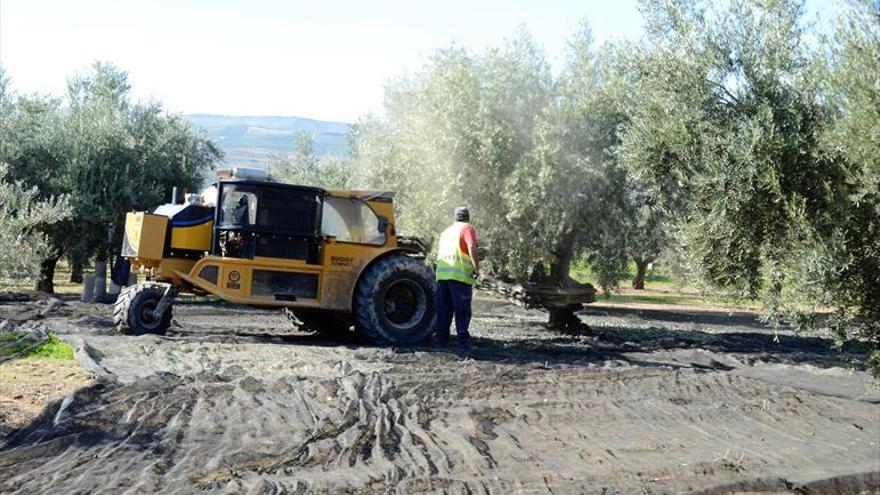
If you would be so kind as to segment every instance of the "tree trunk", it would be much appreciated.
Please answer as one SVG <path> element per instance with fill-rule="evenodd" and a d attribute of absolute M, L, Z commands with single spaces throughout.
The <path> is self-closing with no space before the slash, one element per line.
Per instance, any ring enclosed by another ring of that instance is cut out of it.
<path fill-rule="evenodd" d="M 573 252 L 573 245 L 574 237 L 572 233 L 559 240 L 554 253 L 555 257 L 551 265 L 551 270 L 550 277 L 553 282 L 564 287 L 570 282 L 570 269 Z"/>
<path fill-rule="evenodd" d="M 570 270 L 574 245 L 574 234 L 571 233 L 560 239 L 554 251 L 554 259 L 551 265 L 550 274 L 550 281 L 561 288 L 572 287 L 576 282 L 570 278 Z M 562 307 L 549 307 L 549 315 L 548 328 L 567 333 L 577 333 L 590 330 L 588 326 L 582 322 L 575 313 L 581 309 L 581 305 L 570 305 Z"/>
<path fill-rule="evenodd" d="M 59 252 L 42 261 L 38 280 L 36 286 L 36 291 L 52 294 L 54 293 L 54 274 L 57 263 L 61 256 L 60 252 Z"/>
<path fill-rule="evenodd" d="M 70 278 L 70 282 L 75 283 L 83 283 L 83 275 L 84 263 L 83 256 L 79 254 L 73 254 L 70 258 L 70 265 L 71 271 Z"/>
<path fill-rule="evenodd" d="M 633 280 L 632 285 L 633 289 L 638 290 L 645 290 L 645 277 L 647 266 L 649 263 L 649 261 L 644 259 L 634 258 L 636 265 L 636 275 Z"/>

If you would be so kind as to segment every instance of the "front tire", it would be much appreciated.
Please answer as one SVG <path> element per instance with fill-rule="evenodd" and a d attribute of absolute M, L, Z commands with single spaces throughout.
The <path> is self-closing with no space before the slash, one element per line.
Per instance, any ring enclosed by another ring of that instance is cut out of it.
<path fill-rule="evenodd" d="M 165 291 L 163 287 L 151 284 L 140 284 L 124 288 L 118 297 L 114 307 L 113 319 L 117 330 L 124 334 L 136 335 L 149 334 L 164 335 L 170 326 L 172 315 L 172 309 L 170 305 L 160 318 L 154 318 L 152 312 L 157 306 Z"/>
<path fill-rule="evenodd" d="M 358 284 L 355 292 L 354 311 L 357 329 L 368 339 L 376 343 L 396 345 L 410 345 L 425 342 L 434 331 L 436 318 L 434 301 L 435 287 L 433 270 L 422 262 L 414 258 L 399 254 L 394 254 L 379 260 L 367 269 Z"/>

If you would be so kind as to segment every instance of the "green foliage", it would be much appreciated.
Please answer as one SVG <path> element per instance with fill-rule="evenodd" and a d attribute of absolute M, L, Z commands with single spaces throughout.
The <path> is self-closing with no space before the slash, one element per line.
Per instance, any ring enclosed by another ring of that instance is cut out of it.
<path fill-rule="evenodd" d="M 656 261 L 665 251 L 670 240 L 668 233 L 668 215 L 651 195 L 646 191 L 646 187 L 641 181 L 630 178 L 625 196 L 628 201 L 628 207 L 623 216 L 626 222 L 625 230 L 627 235 L 627 252 L 634 261 L 647 264 Z"/>
<path fill-rule="evenodd" d="M 364 184 L 398 191 L 399 222 L 404 231 L 432 241 L 451 222 L 454 206 L 470 205 L 472 220 L 479 230 L 482 244 L 490 250 L 493 264 L 504 269 L 511 261 L 530 257 L 535 243 L 523 228 L 512 228 L 515 220 L 508 219 L 506 204 L 515 193 L 508 187 L 513 171 L 520 167 L 531 144 L 539 113 L 549 100 L 551 84 L 548 65 L 529 36 L 522 33 L 502 46 L 477 56 L 457 47 L 436 52 L 422 70 L 413 76 L 390 83 L 386 91 L 384 117 L 368 116 L 356 125 L 358 136 L 354 150 Z"/>
<path fill-rule="evenodd" d="M 296 138 L 294 153 L 290 156 L 277 155 L 272 157 L 268 169 L 273 178 L 282 182 L 311 186 L 317 186 L 332 189 L 344 189 L 352 187 L 353 167 L 351 161 L 337 156 L 327 155 L 317 156 L 314 151 L 314 136 L 309 133 L 299 133 Z"/>
<path fill-rule="evenodd" d="M 0 159 L 9 164 L 8 172 L 11 179 L 36 188 L 38 198 L 45 200 L 65 194 L 73 214 L 63 221 L 43 222 L 40 229 L 50 241 L 51 251 L 39 250 L 43 257 L 54 259 L 63 251 L 85 257 L 95 255 L 102 258 L 106 252 L 106 227 L 111 222 L 120 226 L 127 211 L 153 208 L 167 198 L 173 185 L 195 190 L 202 184 L 205 174 L 220 157 L 220 151 L 180 116 L 167 114 L 158 102 L 131 103 L 127 74 L 109 64 L 96 63 L 89 71 L 70 80 L 66 97 L 62 100 L 41 96 L 19 96 L 11 91 L 0 68 Z M 117 228 L 115 244 L 121 239 L 121 228 Z"/>
<path fill-rule="evenodd" d="M 839 175 L 833 179 L 840 190 L 819 227 L 816 242 L 807 243 L 813 263 L 799 265 L 805 273 L 804 280 L 817 281 L 806 294 L 825 305 L 837 309 L 832 324 L 841 337 L 856 336 L 870 340 L 875 348 L 870 359 L 876 370 L 880 370 L 880 246 L 880 4 L 871 0 L 851 0 L 839 19 L 833 40 L 826 40 L 829 56 L 825 62 L 824 87 L 838 115 L 820 136 L 824 155 L 839 165 Z"/>
<path fill-rule="evenodd" d="M 727 9 L 705 12 L 697 5 L 657 8 L 649 18 L 654 45 L 641 64 L 648 75 L 640 87 L 644 99 L 624 139 L 623 160 L 642 175 L 682 222 L 679 232 L 692 253 L 691 268 L 713 285 L 732 288 L 744 295 L 754 296 L 759 291 L 765 264 L 778 262 L 795 234 L 798 211 L 815 214 L 822 205 L 802 202 L 804 190 L 823 187 L 823 174 L 830 166 L 818 154 L 817 132 L 824 110 L 818 103 L 799 22 L 800 8 L 792 2 L 760 3 L 731 2 Z"/>
<path fill-rule="evenodd" d="M 88 73 L 70 81 L 68 91 L 69 109 L 65 116 L 66 141 L 69 148 L 63 165 L 65 184 L 70 191 L 75 213 L 72 227 L 88 250 L 100 255 L 105 251 L 106 226 L 108 222 L 120 223 L 127 211 L 152 208 L 166 200 L 173 186 L 179 186 L 194 191 L 202 184 L 204 175 L 221 156 L 214 145 L 199 135 L 183 117 L 165 114 L 159 103 L 134 104 L 130 101 L 129 86 L 126 73 L 110 65 L 96 63 Z"/>
<path fill-rule="evenodd" d="M 9 164 L 7 171 L 9 178 L 37 188 L 41 197 L 57 196 L 64 192 L 63 175 L 63 161 L 67 151 L 63 119 L 60 100 L 42 95 L 19 95 L 13 92 L 9 86 L 9 80 L 5 76 L 5 70 L 0 65 L 0 161 Z"/>
<path fill-rule="evenodd" d="M 649 37 L 640 58 L 639 102 L 623 137 L 620 153 L 622 162 L 636 173 L 675 224 L 670 230 L 678 257 L 699 280 L 746 298 L 763 294 L 771 311 L 825 307 L 837 309 L 835 324 L 843 336 L 862 336 L 880 344 L 878 260 L 880 240 L 880 207 L 878 200 L 880 55 L 878 6 L 868 0 L 853 1 L 828 49 L 829 59 L 823 63 L 813 44 L 808 42 L 801 1 L 730 1 L 720 5 L 704 2 L 646 3 Z"/>
<path fill-rule="evenodd" d="M 571 55 L 564 74 L 555 79 L 543 53 L 529 34 L 522 29 L 500 46 L 477 54 L 455 47 L 436 52 L 418 73 L 388 84 L 383 116 L 367 116 L 358 123 L 354 154 L 363 184 L 397 190 L 401 228 L 432 241 L 452 219 L 454 206 L 467 204 L 487 252 L 486 262 L 497 272 L 523 278 L 549 254 L 554 261 L 554 279 L 567 278 L 568 263 L 575 253 L 593 253 L 597 264 L 608 260 L 606 273 L 616 271 L 626 261 L 617 211 L 622 208 L 619 193 L 625 186 L 625 176 L 608 150 L 616 141 L 616 127 L 624 117 L 625 85 L 614 75 L 621 58 L 614 46 L 594 50 L 586 27 L 571 40 Z M 616 285 L 616 277 L 610 276 L 607 283 Z"/>
<path fill-rule="evenodd" d="M 39 190 L 35 187 L 27 187 L 18 181 L 12 181 L 8 175 L 8 166 L 0 162 L 0 283 L 34 279 L 38 273 L 40 262 L 50 254 L 51 248 L 48 240 L 41 230 L 47 226 L 63 220 L 71 214 L 66 195 L 56 198 L 39 199 Z"/>
<path fill-rule="evenodd" d="M 836 105 L 838 114 L 832 125 L 823 136 L 823 145 L 828 150 L 839 154 L 856 167 L 856 183 L 862 186 L 860 193 L 877 192 L 876 186 L 880 180 L 880 4 L 872 0 L 849 0 L 837 23 L 837 28 L 832 38 L 824 40 L 827 53 L 821 65 L 826 70 L 823 74 L 825 89 Z"/>

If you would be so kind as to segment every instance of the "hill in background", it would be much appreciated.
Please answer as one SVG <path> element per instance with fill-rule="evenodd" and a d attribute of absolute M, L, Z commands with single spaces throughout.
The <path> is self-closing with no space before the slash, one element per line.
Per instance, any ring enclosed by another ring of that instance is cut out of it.
<path fill-rule="evenodd" d="M 316 154 L 327 155 L 346 156 L 348 152 L 347 136 L 351 128 L 348 123 L 323 121 L 299 117 L 269 116 L 233 116 L 202 114 L 185 115 L 195 126 L 204 129 L 210 139 L 225 151 L 225 163 L 230 166 L 241 165 L 264 168 L 273 154 L 290 154 L 294 148 L 295 138 L 298 133 L 305 132 L 311 133 L 314 139 L 314 150 Z"/>

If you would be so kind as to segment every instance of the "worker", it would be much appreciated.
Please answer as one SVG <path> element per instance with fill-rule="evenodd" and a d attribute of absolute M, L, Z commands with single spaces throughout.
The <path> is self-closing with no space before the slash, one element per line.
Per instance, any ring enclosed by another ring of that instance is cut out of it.
<path fill-rule="evenodd" d="M 249 204 L 247 195 L 242 195 L 239 200 L 238 204 L 235 208 L 233 212 L 233 223 L 236 225 L 245 225 L 249 224 Z"/>
<path fill-rule="evenodd" d="M 470 351 L 470 336 L 468 330 L 472 312 L 471 307 L 473 286 L 476 282 L 479 275 L 479 259 L 477 253 L 477 234 L 470 222 L 469 208 L 463 206 L 455 209 L 454 214 L 455 222 L 440 235 L 436 274 L 437 283 L 436 290 L 437 329 L 435 336 L 435 347 L 445 347 L 449 340 L 451 323 L 454 315 L 457 337 L 457 347 L 459 352 L 466 353 Z"/>
<path fill-rule="evenodd" d="M 235 231 L 226 231 L 225 239 L 221 238 L 220 243 L 221 252 L 224 257 L 247 258 L 251 257 L 252 244 L 250 241 L 253 235 L 249 232 Z M 249 206 L 249 200 L 247 195 L 242 195 L 232 213 L 232 221 L 233 225 L 245 227 L 250 225 Z"/>

